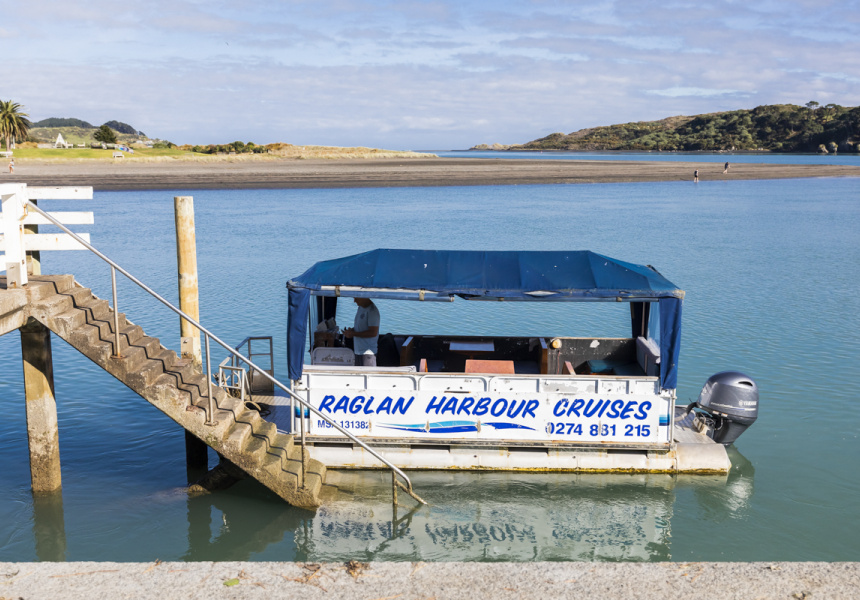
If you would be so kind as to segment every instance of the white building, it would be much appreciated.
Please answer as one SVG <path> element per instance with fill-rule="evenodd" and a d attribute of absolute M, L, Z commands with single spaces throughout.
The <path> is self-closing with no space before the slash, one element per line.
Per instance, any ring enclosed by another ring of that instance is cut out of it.
<path fill-rule="evenodd" d="M 57 138 L 54 144 L 54 148 L 70 148 L 74 146 L 66 142 L 63 137 L 61 133 L 59 133 Z"/>

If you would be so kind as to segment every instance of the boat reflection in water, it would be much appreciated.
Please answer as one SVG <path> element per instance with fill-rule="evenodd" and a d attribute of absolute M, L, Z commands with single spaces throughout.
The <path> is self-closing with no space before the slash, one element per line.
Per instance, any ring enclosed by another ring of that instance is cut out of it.
<path fill-rule="evenodd" d="M 650 561 L 668 559 L 674 477 L 665 475 L 591 475 L 434 472 L 415 474 L 412 482 L 425 493 L 430 506 L 408 512 L 399 507 L 396 521 L 391 519 L 390 476 L 374 475 L 375 485 L 368 486 L 368 473 L 339 472 L 338 487 L 370 501 L 364 502 L 336 499 L 319 510 L 305 540 L 296 539 L 316 560 L 331 561 L 351 559 L 401 560 L 408 557 L 430 561 L 460 561 L 483 560 L 516 561 L 547 560 Z"/>
<path fill-rule="evenodd" d="M 670 542 L 673 507 L 678 487 L 692 487 L 701 509 L 710 515 L 706 518 L 720 520 L 746 506 L 752 494 L 752 466 L 738 454 L 736 466 L 728 476 L 697 476 L 546 473 L 542 474 L 425 472 L 413 474 L 413 482 L 424 494 L 431 506 L 392 509 L 389 474 L 341 471 L 329 480 L 339 489 L 295 537 L 297 545 L 312 561 L 370 560 L 485 561 L 575 560 L 580 561 L 662 561 L 671 559 Z M 410 500 L 401 494 L 401 503 Z"/>
<path fill-rule="evenodd" d="M 329 471 L 327 499 L 316 513 L 290 507 L 251 479 L 242 482 L 228 490 L 188 499 L 179 489 L 163 495 L 164 510 L 177 500 L 187 505 L 187 536 L 168 537 L 187 547 L 131 548 L 113 558 L 123 560 L 146 560 L 151 551 L 170 560 L 266 560 L 311 561 L 385 560 L 402 561 L 519 561 L 552 560 L 645 562 L 671 560 L 671 529 L 673 514 L 683 502 L 683 522 L 718 523 L 743 515 L 753 493 L 753 467 L 734 449 L 732 472 L 719 476 L 684 475 L 467 472 L 413 472 L 413 482 L 431 505 L 418 507 L 403 493 L 396 511 L 392 505 L 390 474 L 380 471 Z M 67 555 L 61 494 L 34 503 L 33 531 L 39 561 L 76 559 Z M 86 542 L 69 538 L 70 546 Z"/>

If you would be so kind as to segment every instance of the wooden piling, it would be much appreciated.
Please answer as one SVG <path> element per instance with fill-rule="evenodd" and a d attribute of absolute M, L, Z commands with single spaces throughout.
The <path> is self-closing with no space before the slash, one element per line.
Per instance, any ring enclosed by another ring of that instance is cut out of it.
<path fill-rule="evenodd" d="M 50 332 L 45 326 L 31 318 L 20 330 L 24 376 L 27 424 L 32 488 L 34 492 L 52 492 L 61 489 L 61 470 L 59 449 L 57 413 L 54 386 Z"/>
<path fill-rule="evenodd" d="M 177 250 L 178 279 L 179 289 L 179 308 L 186 314 L 199 322 L 199 297 L 193 197 L 189 196 L 178 196 L 174 198 Z M 202 363 L 201 353 L 200 330 L 184 319 L 180 317 L 181 351 L 183 358 L 190 358 L 198 368 Z"/>
<path fill-rule="evenodd" d="M 199 322 L 199 296 L 193 196 L 176 196 L 174 200 L 179 294 L 179 308 L 187 315 Z M 181 356 L 190 360 L 199 368 L 202 364 L 200 330 L 180 316 Z M 187 467 L 192 470 L 208 468 L 208 447 L 187 430 L 185 434 Z"/>

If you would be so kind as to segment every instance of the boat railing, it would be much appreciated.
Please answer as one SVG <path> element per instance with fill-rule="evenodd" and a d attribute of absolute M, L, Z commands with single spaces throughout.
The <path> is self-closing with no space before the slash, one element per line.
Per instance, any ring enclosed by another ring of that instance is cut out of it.
<path fill-rule="evenodd" d="M 244 366 L 228 364 L 235 358 L 230 356 L 219 364 L 219 370 L 217 378 L 217 382 L 220 387 L 235 397 L 239 398 L 243 405 L 246 400 L 246 393 L 249 398 L 251 393 L 249 380 L 247 376 L 247 371 Z"/>
<path fill-rule="evenodd" d="M 207 385 L 206 426 L 216 426 L 215 416 L 216 406 L 212 389 L 213 379 L 211 363 L 210 340 L 221 346 L 237 361 L 236 365 L 244 363 L 255 376 L 258 374 L 283 391 L 304 408 L 303 412 L 313 413 L 353 442 L 361 447 L 391 470 L 393 494 L 395 505 L 397 496 L 397 488 L 401 489 L 421 504 L 427 503 L 413 491 L 412 482 L 404 472 L 369 446 L 312 405 L 251 360 L 219 338 L 193 318 L 175 306 L 97 249 L 82 237 L 70 230 L 50 214 L 42 210 L 33 202 L 25 200 L 25 207 L 40 214 L 108 264 L 111 269 L 112 301 L 115 351 L 114 358 L 121 359 L 120 349 L 119 316 L 117 299 L 116 276 L 117 270 L 169 309 L 190 323 L 204 334 L 205 344 Z M 301 487 L 305 487 L 307 460 L 304 419 L 300 419 L 300 439 L 302 452 Z"/>
<path fill-rule="evenodd" d="M 273 340 L 271 336 L 248 336 L 233 348 L 242 354 L 248 359 L 260 366 L 260 359 L 264 359 L 264 364 L 269 366 L 263 368 L 271 375 L 274 375 L 274 361 Z M 273 393 L 273 386 L 266 380 L 260 380 L 254 377 L 254 371 L 247 371 L 246 380 L 249 393 Z M 228 365 L 232 368 L 241 367 L 241 362 L 232 354 L 222 361 L 221 366 Z M 264 342 L 264 350 L 260 351 L 255 350 L 260 347 L 260 342 Z"/>

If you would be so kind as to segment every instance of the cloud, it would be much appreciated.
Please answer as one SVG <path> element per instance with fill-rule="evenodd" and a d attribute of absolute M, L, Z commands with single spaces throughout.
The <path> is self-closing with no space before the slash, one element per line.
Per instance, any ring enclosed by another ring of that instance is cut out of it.
<path fill-rule="evenodd" d="M 113 118 L 175 142 L 203 143 L 242 140 L 413 148 L 464 147 L 483 142 L 522 143 L 549 133 L 600 125 L 741 108 L 770 103 L 832 102 L 850 106 L 860 104 L 860 68 L 853 47 L 860 34 L 860 19 L 836 0 L 717 0 L 704 4 L 681 0 L 645 0 L 634 3 L 600 0 L 557 2 L 549 0 L 398 2 L 386 0 L 267 0 L 239 5 L 228 0 L 151 0 L 145 3 L 118 4 L 113 0 L 30 0 L 10 5 L 5 12 L 0 37 L 15 35 L 15 43 L 4 46 L 3 83 L 36 119 L 71 115 L 97 124 Z"/>
<path fill-rule="evenodd" d="M 749 96 L 754 94 L 754 92 L 745 92 L 740 90 L 730 89 L 711 89 L 691 87 L 675 87 L 661 90 L 646 90 L 646 93 L 654 95 L 670 97 L 676 98 L 681 97 L 704 97 L 727 96 Z"/>

